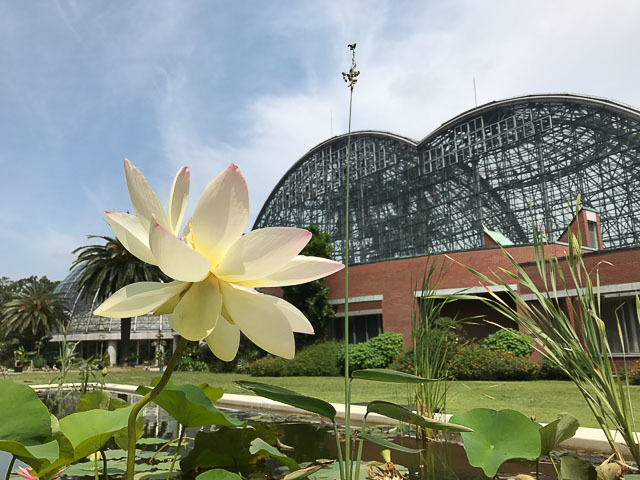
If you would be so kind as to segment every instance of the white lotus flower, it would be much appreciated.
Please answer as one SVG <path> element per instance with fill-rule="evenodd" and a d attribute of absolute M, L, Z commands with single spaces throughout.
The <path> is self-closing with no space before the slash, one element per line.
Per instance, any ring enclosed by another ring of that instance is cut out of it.
<path fill-rule="evenodd" d="M 276 227 L 255 230 L 243 235 L 249 215 L 248 188 L 238 167 L 233 163 L 208 185 L 196 205 L 182 239 L 177 237 L 186 207 L 189 187 L 189 170 L 185 166 L 178 172 L 172 187 L 167 215 L 153 189 L 137 168 L 125 159 L 125 171 L 131 199 L 136 215 L 109 211 L 104 214 L 119 240 L 131 253 L 146 262 L 156 265 L 175 281 L 168 283 L 142 282 L 128 285 L 114 294 L 95 310 L 94 314 L 115 318 L 126 318 L 150 313 L 169 314 L 172 327 L 186 339 L 197 341 L 205 339 L 214 354 L 222 360 L 231 361 L 237 353 L 241 331 L 253 342 L 268 352 L 287 358 L 293 358 L 295 351 L 293 332 L 313 334 L 313 327 L 298 309 L 280 298 L 259 293 L 253 288 L 295 285 L 327 276 L 342 269 L 342 264 L 327 259 L 297 255 L 311 238 L 311 233 L 304 229 Z"/>

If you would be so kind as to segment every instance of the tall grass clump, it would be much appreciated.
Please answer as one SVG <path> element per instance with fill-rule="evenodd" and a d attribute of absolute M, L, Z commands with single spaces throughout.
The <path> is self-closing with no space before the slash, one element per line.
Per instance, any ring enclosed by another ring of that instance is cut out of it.
<path fill-rule="evenodd" d="M 568 244 L 565 257 L 547 256 L 544 232 L 538 230 L 534 224 L 533 231 L 537 279 L 531 278 L 512 256 L 503 249 L 514 271 L 503 269 L 493 279 L 469 268 L 473 273 L 485 281 L 487 285 L 500 285 L 514 305 L 488 290 L 491 298 L 473 297 L 486 303 L 500 313 L 516 321 L 520 328 L 534 340 L 536 350 L 560 369 L 575 383 L 606 437 L 616 457 L 622 461 L 622 453 L 614 438 L 613 429 L 622 437 L 637 465 L 640 465 L 640 445 L 634 432 L 635 422 L 627 377 L 617 370 L 611 359 L 612 352 L 601 312 L 598 265 L 590 272 L 583 259 L 581 234 L 568 231 Z M 533 301 L 527 301 L 513 288 L 508 285 L 515 281 L 522 291 L 530 293 Z M 618 324 L 618 331 L 623 344 L 622 332 Z M 576 206 L 576 218 L 579 211 Z"/>
<path fill-rule="evenodd" d="M 444 318 L 442 312 L 446 305 L 451 302 L 451 298 L 436 298 L 436 294 L 440 283 L 448 271 L 445 262 L 441 262 L 438 267 L 437 257 L 428 257 L 419 291 L 421 292 L 419 297 L 415 298 L 412 311 L 412 326 L 413 360 L 416 376 L 437 380 L 429 383 L 417 384 L 415 394 L 416 410 L 418 414 L 433 419 L 435 414 L 444 412 L 446 408 L 446 394 L 450 385 L 449 376 L 449 359 L 451 351 L 455 346 L 451 341 L 453 335 L 459 328 L 463 321 L 456 319 Z M 418 434 L 425 438 L 432 437 L 435 432 L 431 430 L 419 429 Z M 415 284 L 414 291 L 418 289 L 419 285 Z"/>

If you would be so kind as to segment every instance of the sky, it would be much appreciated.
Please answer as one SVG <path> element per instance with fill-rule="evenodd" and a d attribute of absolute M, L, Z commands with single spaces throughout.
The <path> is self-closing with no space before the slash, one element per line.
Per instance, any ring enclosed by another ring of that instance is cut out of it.
<path fill-rule="evenodd" d="M 265 199 L 288 168 L 318 143 L 347 131 L 349 93 L 340 74 L 350 67 L 349 43 L 357 42 L 356 59 L 361 74 L 355 90 L 352 129 L 390 131 L 419 140 L 452 117 L 475 106 L 473 83 L 475 78 L 478 104 L 525 94 L 569 92 L 610 98 L 640 109 L 640 63 L 638 59 L 640 2 L 579 0 L 522 2 L 508 0 L 390 1 L 214 1 L 56 0 L 48 2 L 0 2 L 0 262 L 0 275 L 16 279 L 36 274 L 61 281 L 67 274 L 77 247 L 95 242 L 86 236 L 112 234 L 101 213 L 105 210 L 132 211 L 123 171 L 123 158 L 128 158 L 144 173 L 165 205 L 175 173 L 185 164 L 191 168 L 190 210 L 206 185 L 232 161 L 242 169 L 248 183 L 251 202 L 250 228 Z"/>

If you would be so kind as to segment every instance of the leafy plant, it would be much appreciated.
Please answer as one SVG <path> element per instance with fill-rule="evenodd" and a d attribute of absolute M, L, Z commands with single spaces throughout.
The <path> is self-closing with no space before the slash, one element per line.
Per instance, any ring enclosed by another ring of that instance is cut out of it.
<path fill-rule="evenodd" d="M 252 362 L 249 367 L 249 373 L 253 376 L 336 376 L 340 374 L 336 361 L 337 356 L 340 349 L 338 342 L 332 341 L 312 344 L 300 350 L 293 359 L 289 360 L 278 357 L 267 356 Z"/>
<path fill-rule="evenodd" d="M 532 362 L 523 357 L 516 356 L 512 353 L 503 353 L 495 350 L 491 350 L 479 344 L 471 343 L 459 348 L 453 356 L 449 365 L 448 374 L 453 378 L 460 380 L 532 380 L 538 377 L 541 366 L 538 362 Z"/>
<path fill-rule="evenodd" d="M 507 328 L 501 328 L 501 329 L 489 335 L 482 341 L 482 345 L 489 349 L 504 353 L 510 353 L 516 356 L 525 357 L 530 356 L 534 349 L 532 340 L 526 335 L 516 330 Z"/>
<path fill-rule="evenodd" d="M 373 338 L 368 341 L 349 346 L 349 375 L 355 370 L 377 368 L 385 368 L 391 364 L 399 354 L 401 354 L 404 348 L 404 340 L 401 334 L 391 332 L 387 332 Z M 344 372 L 345 358 L 345 346 L 337 352 L 337 362 L 341 370 Z"/>

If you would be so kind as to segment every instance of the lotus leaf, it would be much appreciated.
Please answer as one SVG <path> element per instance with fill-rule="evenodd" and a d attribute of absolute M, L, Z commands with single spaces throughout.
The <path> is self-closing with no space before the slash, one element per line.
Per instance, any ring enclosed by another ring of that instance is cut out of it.
<path fill-rule="evenodd" d="M 333 405 L 325 401 L 312 397 L 306 396 L 290 390 L 279 387 L 254 382 L 240 381 L 234 382 L 242 388 L 249 390 L 260 396 L 292 406 L 303 410 L 321 415 L 333 421 L 335 419 L 336 411 Z"/>
<path fill-rule="evenodd" d="M 566 413 L 563 413 L 558 415 L 557 419 L 541 428 L 539 432 L 541 437 L 541 451 L 539 456 L 546 456 L 561 443 L 566 440 L 572 438 L 575 434 L 579 425 L 579 422 L 576 417 Z"/>
<path fill-rule="evenodd" d="M 512 410 L 495 410 L 480 408 L 461 414 L 454 415 L 450 422 L 472 428 L 473 432 L 461 433 L 465 450 L 470 464 L 481 468 L 488 477 L 493 477 L 501 465 L 508 460 L 518 458 L 538 458 L 541 448 L 541 442 L 538 425 L 519 412 Z"/>
<path fill-rule="evenodd" d="M 249 452 L 250 445 L 256 438 L 260 438 L 270 445 L 275 445 L 277 436 L 276 432 L 262 425 L 257 424 L 244 428 L 223 427 L 213 432 L 197 432 L 193 448 L 180 462 L 182 472 L 188 472 L 200 468 L 208 469 L 213 468 L 228 468 L 239 473 L 248 474 L 253 470 L 253 464 L 257 456 Z"/>
<path fill-rule="evenodd" d="M 430 429 L 439 430 L 461 432 L 472 432 L 473 430 L 467 427 L 445 422 L 441 422 L 425 417 L 418 415 L 403 407 L 390 402 L 382 401 L 371 401 L 367 407 L 367 413 L 377 413 L 396 420 Z"/>
<path fill-rule="evenodd" d="M 238 426 L 243 424 L 243 422 L 230 417 L 216 408 L 213 404 L 211 399 L 220 389 L 213 389 L 207 385 L 203 385 L 205 389 L 195 385 L 187 384 L 183 385 L 168 385 L 152 400 L 165 410 L 181 424 L 187 427 L 197 427 L 213 425 L 228 425 Z M 137 390 L 137 394 L 144 395 L 151 391 L 151 387 L 140 386 Z"/>
<path fill-rule="evenodd" d="M 561 458 L 561 462 L 559 480 L 598 480 L 598 476 L 595 467 L 589 462 L 580 458 L 571 456 L 565 456 Z"/>
<path fill-rule="evenodd" d="M 359 438 L 384 447 L 407 453 L 420 453 L 421 449 L 415 449 L 407 447 L 400 445 L 379 437 L 372 435 L 364 433 L 360 433 L 357 438 Z"/>
<path fill-rule="evenodd" d="M 251 442 L 249 451 L 252 455 L 265 456 L 275 458 L 280 461 L 292 471 L 299 469 L 298 463 L 293 459 L 283 454 L 275 447 L 270 445 L 261 438 L 256 438 Z"/>
<path fill-rule="evenodd" d="M 221 469 L 213 469 L 205 472 L 197 476 L 195 480 L 242 480 L 242 477 L 234 473 Z"/>

